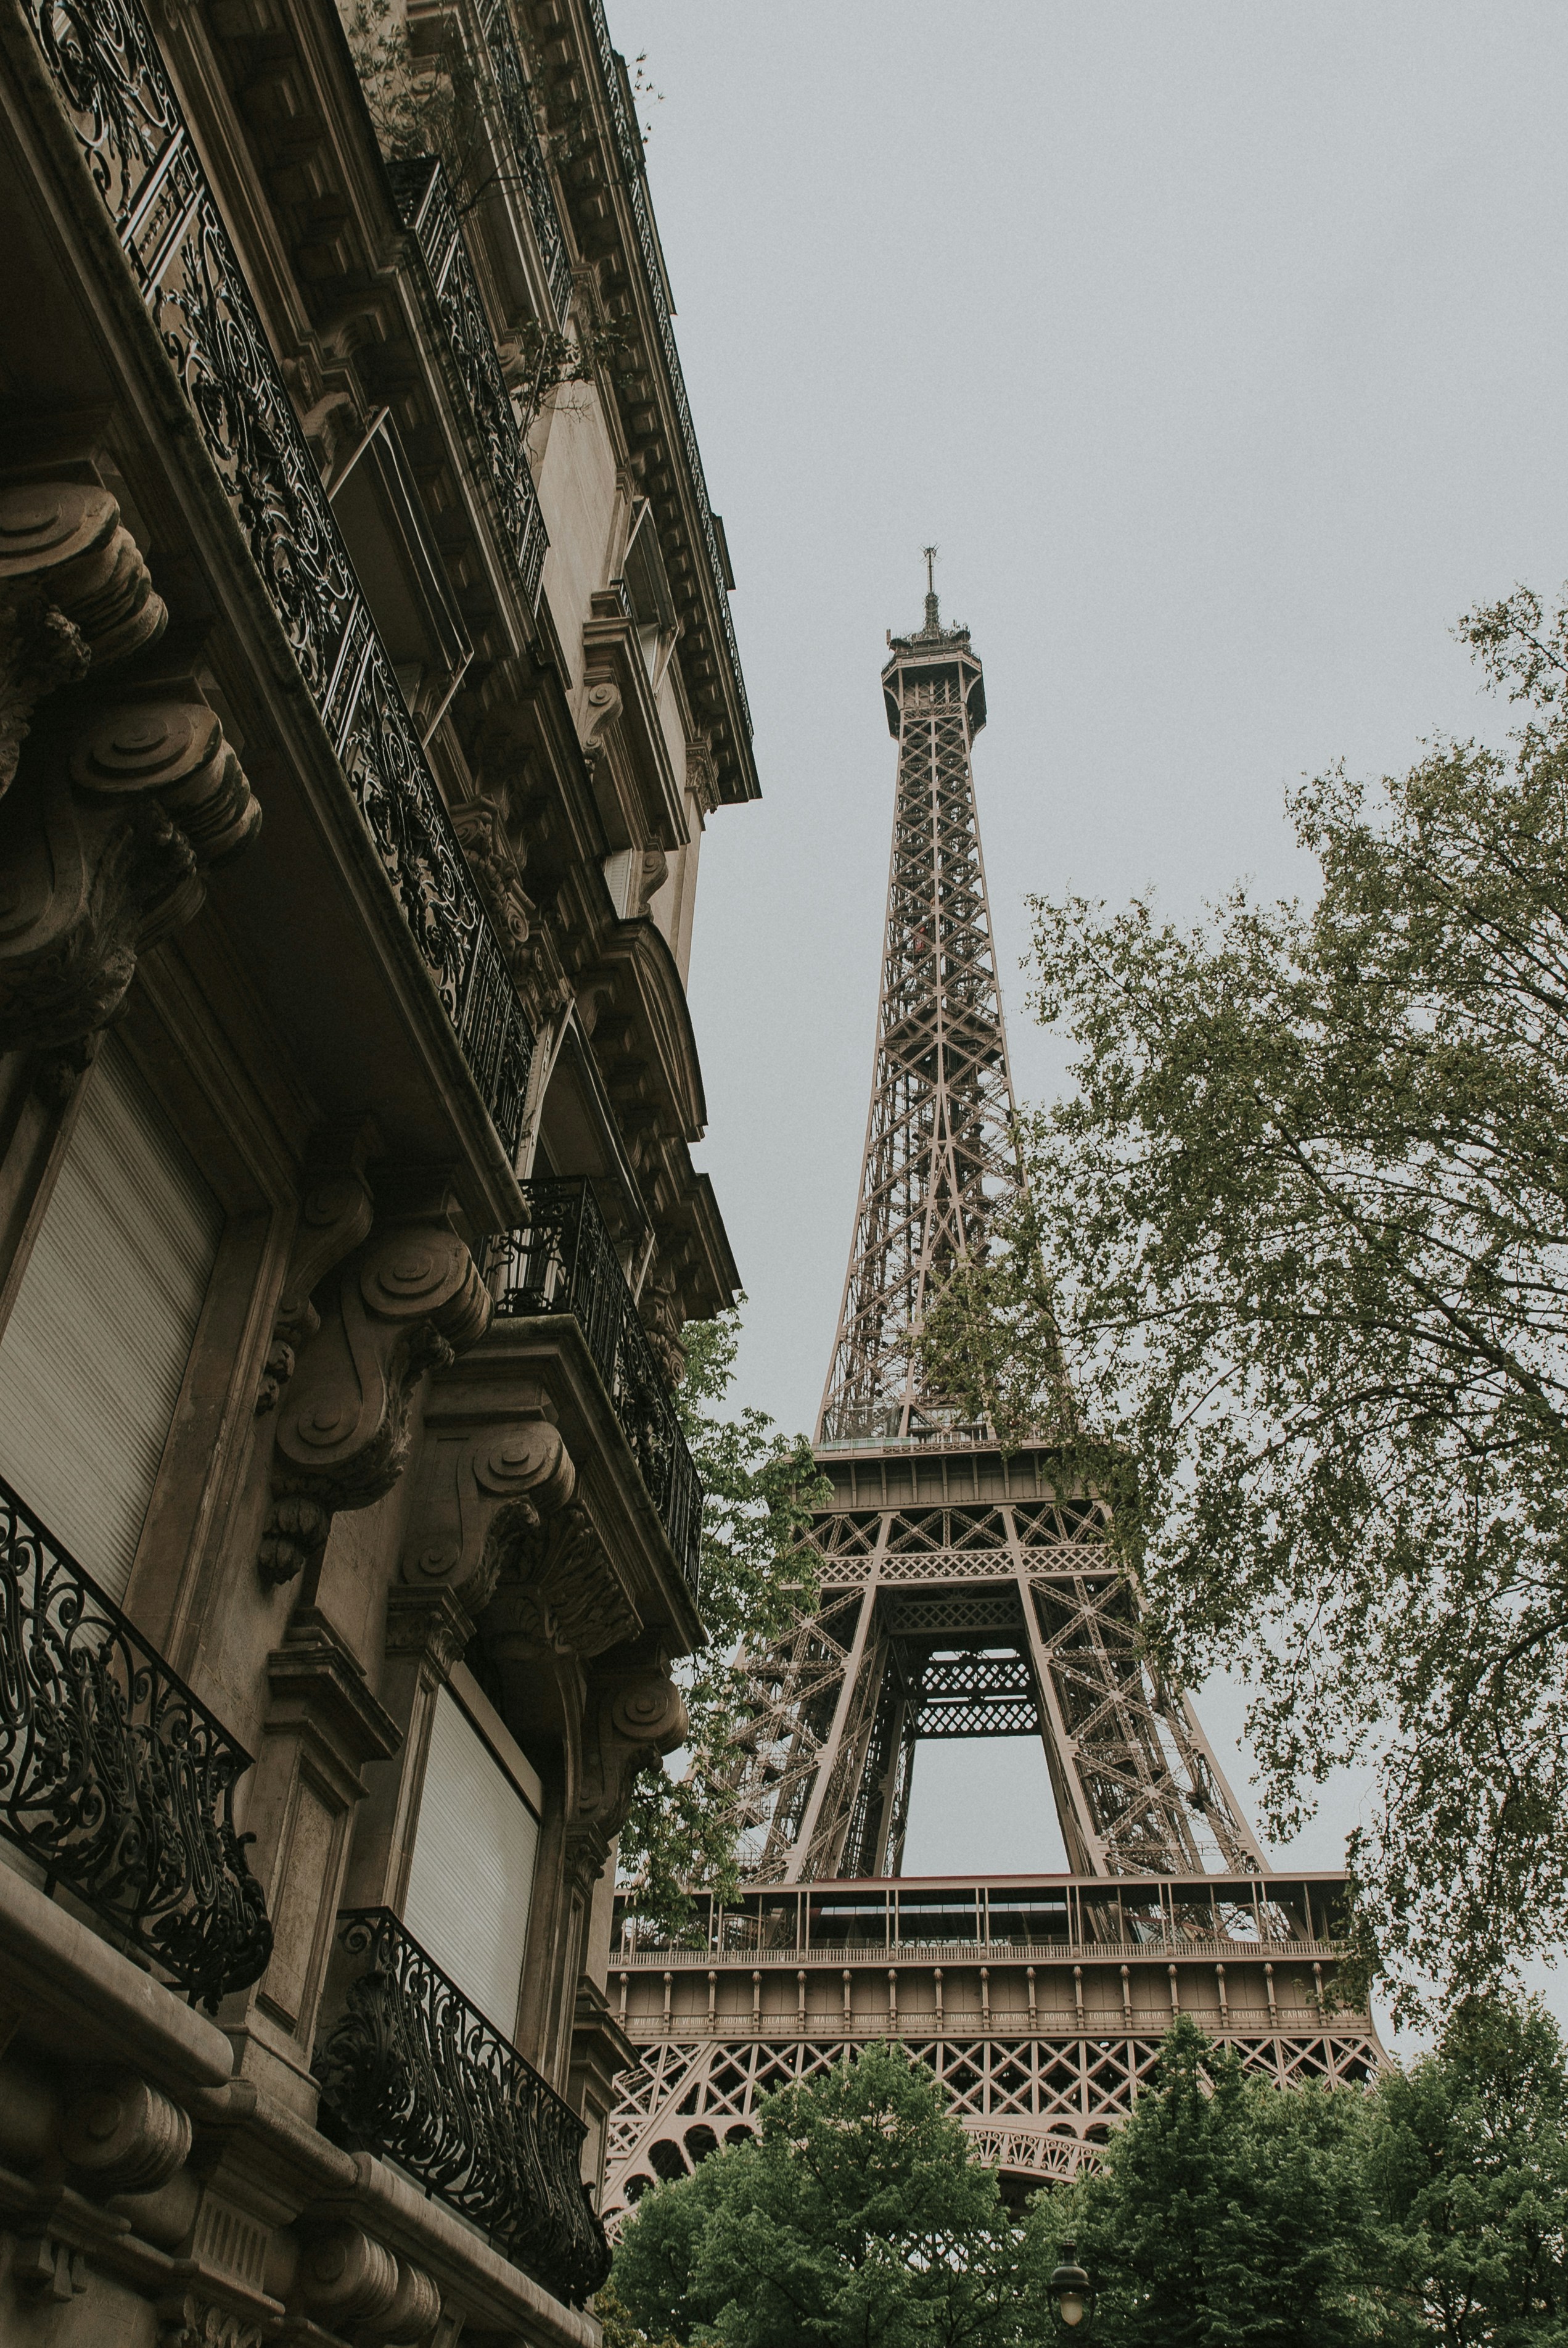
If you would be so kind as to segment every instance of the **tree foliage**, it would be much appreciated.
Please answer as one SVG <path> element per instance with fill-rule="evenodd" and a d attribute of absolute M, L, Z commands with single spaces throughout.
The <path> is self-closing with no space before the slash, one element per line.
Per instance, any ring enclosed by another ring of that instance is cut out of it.
<path fill-rule="evenodd" d="M 738 1313 L 687 1326 L 682 1336 L 686 1372 L 676 1394 L 683 1427 L 704 1490 L 701 1608 L 709 1644 L 681 1671 L 692 1732 L 677 1766 L 643 1776 L 620 1841 L 620 1867 L 633 1887 L 639 1915 L 676 1933 L 692 1914 L 690 1890 L 709 1890 L 733 1900 L 740 1890 L 726 1776 L 729 1740 L 745 1716 L 746 1683 L 734 1660 L 739 1645 L 765 1646 L 785 1628 L 799 1607 L 815 1602 L 811 1551 L 802 1545 L 813 1510 L 831 1496 L 804 1435 L 786 1439 L 766 1414 L 752 1406 L 730 1416 L 721 1408 L 733 1378 L 740 1326 Z"/>
<path fill-rule="evenodd" d="M 1435 2052 L 1385 2079 L 1373 2102 L 1367 2162 L 1369 2198 L 1385 2227 L 1389 2271 L 1418 2337 L 1457 2348 L 1560 2348 L 1568 2338 L 1568 2069 L 1556 2025 L 1538 2005 L 1481 1998 L 1468 2001 L 1451 2019 Z"/>
<path fill-rule="evenodd" d="M 610 2301 L 610 2348 L 850 2348 L 963 2342 L 965 2348 L 1030 2348 L 1061 2336 L 1050 2306 L 1049 2279 L 1069 2239 L 1098 2291 L 1097 2348 L 1568 2348 L 1568 2065 L 1555 2024 L 1537 2003 L 1478 1996 L 1456 2010 L 1433 2052 L 1363 2089 L 1289 2088 L 1245 2076 L 1235 2050 L 1211 2044 L 1189 2018 L 1177 2018 L 1128 2120 L 1112 2137 L 1098 2170 L 1036 2195 L 1020 2219 L 1002 2207 L 992 2173 L 973 2163 L 931 2077 L 899 2047 L 879 2047 L 763 2105 L 757 2141 L 713 2153 L 690 2178 L 650 2191 L 621 2234 Z"/>
<path fill-rule="evenodd" d="M 1019 2348 L 1050 2337 L 1028 2238 L 1002 2206 L 995 2172 L 970 2162 L 964 2129 L 948 2115 L 932 2076 L 897 2047 L 873 2047 L 808 2083 L 785 2089 L 761 2105 L 755 2139 L 712 2157 L 689 2178 L 651 2189 L 620 2235 L 613 2278 L 619 2298 L 646 2332 L 736 2348 Z"/>
<path fill-rule="evenodd" d="M 1235 2050 L 1214 2048 L 1189 2019 L 1178 2019 L 1164 2041 L 1154 2077 L 1107 2150 L 1105 2168 L 1066 2193 L 1037 2204 L 1030 2219 L 1051 2250 L 1068 2234 L 1100 2291 L 1095 2337 L 1106 2348 L 1351 2348 L 1363 2342 L 1396 2338 L 1380 2278 L 1386 2260 L 1365 2187 L 1363 2155 L 1367 2116 L 1359 2095 L 1245 2081 Z M 1048 2271 L 1044 2247 L 1032 2264 Z"/>
<path fill-rule="evenodd" d="M 1161 923 L 1151 905 L 1033 901 L 1038 1011 L 1077 1045 L 1076 1091 L 1023 1129 L 1029 1197 L 992 1256 L 954 1282 L 925 1340 L 930 1371 L 1010 1437 L 1042 1430 L 1114 1504 L 1113 1539 L 1149 1599 L 1151 1643 L 1189 1684 L 1224 1660 L 1246 1669 L 1269 1829 L 1288 1835 L 1337 1762 L 1371 1761 L 1377 1801 L 1350 1853 L 1368 1931 L 1394 1970 L 1398 2012 L 1417 2011 L 1419 1973 L 1462 1992 L 1496 1979 L 1514 1953 L 1568 1935 L 1568 620 L 1523 592 L 1463 623 L 1491 680 L 1525 705 L 1509 750 L 1444 741 L 1373 793 L 1332 772 L 1294 798 L 1296 831 L 1322 870 L 1317 902 L 1259 905 L 1238 889 L 1196 932 Z"/>

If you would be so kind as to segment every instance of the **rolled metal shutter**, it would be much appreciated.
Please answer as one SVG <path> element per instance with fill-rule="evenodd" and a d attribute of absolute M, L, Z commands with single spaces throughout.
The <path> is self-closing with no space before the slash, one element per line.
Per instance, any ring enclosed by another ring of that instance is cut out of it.
<path fill-rule="evenodd" d="M 407 1931 L 503 2036 L 510 2041 L 515 2030 L 538 1835 L 538 1818 L 448 1688 L 437 1694 L 404 1914 Z"/>
<path fill-rule="evenodd" d="M 0 1470 L 78 1562 L 117 1601 L 124 1596 L 212 1271 L 222 1224 L 221 1210 L 134 1066 L 126 1046 L 109 1035 L 85 1079 L 85 1097 L 0 1344 Z"/>

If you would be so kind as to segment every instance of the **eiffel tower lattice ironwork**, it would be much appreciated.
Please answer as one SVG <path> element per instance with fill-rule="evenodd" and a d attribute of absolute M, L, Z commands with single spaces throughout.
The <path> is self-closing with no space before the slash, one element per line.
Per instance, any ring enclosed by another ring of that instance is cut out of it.
<path fill-rule="evenodd" d="M 1189 2009 L 1276 2081 L 1365 2078 L 1383 2059 L 1368 2014 L 1340 2010 L 1333 1994 L 1344 1878 L 1274 1876 L 1184 1692 L 1164 1683 L 1142 1649 L 1138 1594 L 1108 1545 L 1105 1510 L 1093 1494 L 1061 1485 L 1061 1461 L 1043 1444 L 1008 1453 L 923 1381 L 917 1342 L 924 1312 L 957 1264 L 983 1247 L 993 1211 L 1018 1186 L 1013 1098 L 969 756 L 985 718 L 984 675 L 966 627 L 943 628 L 929 566 L 923 627 L 890 643 L 881 684 L 899 753 L 874 1079 L 852 1252 L 815 1448 L 834 1496 L 813 1521 L 820 1597 L 768 1651 L 742 1656 L 751 1702 L 733 1752 L 732 1813 L 746 1894 L 731 1910 L 705 1902 L 702 1949 L 670 1948 L 626 1918 L 618 1957 L 620 2014 L 640 2056 L 612 2128 L 606 2207 L 623 2209 L 651 2175 L 674 2175 L 723 2138 L 748 2131 L 757 2097 L 871 2038 L 900 2034 L 940 2075 L 981 2152 L 1026 2184 L 1066 2174 L 1129 2108 L 1174 2008 Z M 951 1883 L 906 1879 L 902 1864 L 917 1749 L 934 1737 L 1040 1737 L 1071 1875 Z"/>

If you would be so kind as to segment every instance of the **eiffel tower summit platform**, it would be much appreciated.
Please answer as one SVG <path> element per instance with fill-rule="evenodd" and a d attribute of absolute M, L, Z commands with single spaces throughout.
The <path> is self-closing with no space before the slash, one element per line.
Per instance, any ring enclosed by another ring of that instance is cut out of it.
<path fill-rule="evenodd" d="M 1226 1781 L 1187 1694 L 1157 1676 L 1140 1645 L 1139 1594 L 1108 1543 L 1106 1509 L 1092 1492 L 1060 1488 L 1057 1457 L 1044 1446 L 1009 1451 L 924 1386 L 917 1340 L 927 1309 L 1020 1186 L 1014 1106 L 970 757 L 986 714 L 983 670 L 966 628 L 942 626 L 928 553 L 924 625 L 890 644 L 881 682 L 898 763 L 874 1072 L 855 1232 L 815 1448 L 833 1497 L 812 1524 L 820 1595 L 768 1651 L 743 1655 L 751 1703 L 729 1780 L 744 1894 L 729 1908 L 704 1898 L 686 1946 L 651 1934 L 623 1899 L 609 1990 L 635 2054 L 612 2126 L 605 2209 L 612 2214 L 751 2127 L 761 2097 L 876 2039 L 897 2038 L 934 2071 L 977 2147 L 1016 2192 L 1072 2173 L 1131 2109 L 1174 2013 L 1184 2011 L 1274 2083 L 1365 2081 L 1385 2060 L 1369 2014 L 1338 1996 L 1347 1906 L 1342 1873 L 1276 1874 Z M 917 1755 L 929 1739 L 1039 1737 L 1071 1873 L 912 1879 L 902 1869 Z"/>

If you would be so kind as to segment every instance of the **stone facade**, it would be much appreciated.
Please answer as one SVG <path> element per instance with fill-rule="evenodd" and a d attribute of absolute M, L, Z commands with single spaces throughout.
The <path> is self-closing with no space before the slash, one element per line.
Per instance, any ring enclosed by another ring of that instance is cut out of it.
<path fill-rule="evenodd" d="M 710 816 L 757 795 L 723 525 L 711 511 L 680 369 L 629 86 L 596 0 L 410 0 L 387 21 L 407 57 L 466 57 L 464 186 L 430 156 L 382 154 L 347 30 L 322 0 L 0 0 L 0 2337 L 21 2343 L 594 2343 L 606 2123 L 630 2047 L 608 1990 L 613 1847 L 636 1781 L 684 1732 L 671 1663 L 698 1642 L 698 1488 L 670 1398 L 682 1322 L 726 1306 L 738 1282 L 714 1198 L 689 1156 L 706 1115 L 684 990 L 699 848 Z M 587 355 L 559 385 L 528 355 L 577 344 Z"/>

